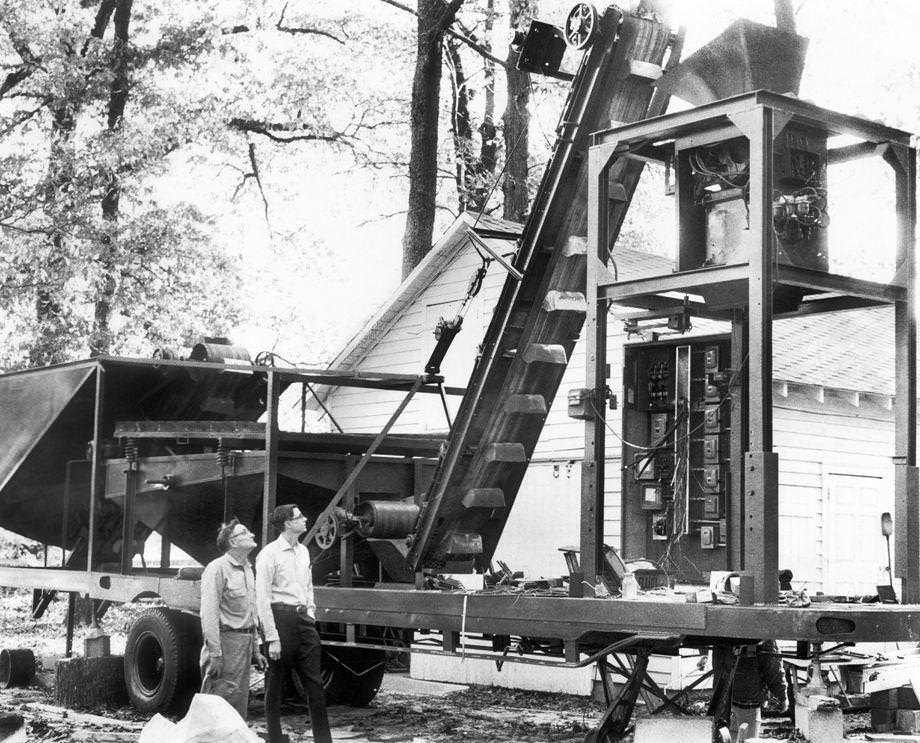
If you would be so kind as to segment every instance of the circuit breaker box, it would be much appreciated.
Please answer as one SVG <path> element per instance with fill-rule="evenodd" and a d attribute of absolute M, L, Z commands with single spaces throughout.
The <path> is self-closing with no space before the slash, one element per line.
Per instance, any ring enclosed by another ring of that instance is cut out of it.
<path fill-rule="evenodd" d="M 727 336 L 627 346 L 625 350 L 623 425 L 623 495 L 624 551 L 626 559 L 650 559 L 676 580 L 699 582 L 708 571 L 728 569 L 727 523 L 731 478 L 731 414 L 737 379 L 730 368 L 731 349 Z"/>

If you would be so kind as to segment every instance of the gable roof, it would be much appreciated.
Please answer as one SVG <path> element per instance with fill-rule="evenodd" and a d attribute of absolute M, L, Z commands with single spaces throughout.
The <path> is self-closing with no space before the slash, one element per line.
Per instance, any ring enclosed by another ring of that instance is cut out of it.
<path fill-rule="evenodd" d="M 893 310 L 890 306 L 776 319 L 773 326 L 774 380 L 798 384 L 820 386 L 844 390 L 889 395 L 894 394 L 894 357 Z M 475 226 L 475 231 L 502 253 L 514 251 L 523 226 L 509 221 L 463 213 L 449 228 L 400 286 L 329 364 L 331 368 L 355 369 L 405 311 L 468 244 L 467 229 Z M 620 279 L 634 279 L 672 273 L 674 263 L 670 258 L 618 247 L 614 253 L 615 271 Z"/>
<path fill-rule="evenodd" d="M 517 249 L 516 242 L 522 228 L 520 224 L 484 215 L 477 216 L 464 211 L 450 226 L 419 263 L 394 292 L 369 319 L 329 364 L 329 368 L 353 369 L 362 361 L 374 346 L 396 322 L 400 316 L 453 260 L 469 241 L 467 230 L 472 228 L 483 239 L 505 254 Z"/>

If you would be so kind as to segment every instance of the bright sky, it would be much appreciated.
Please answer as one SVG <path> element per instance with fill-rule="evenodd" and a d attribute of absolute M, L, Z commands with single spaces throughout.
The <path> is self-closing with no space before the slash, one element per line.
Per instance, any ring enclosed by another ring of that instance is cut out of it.
<path fill-rule="evenodd" d="M 273 247 L 266 242 L 264 225 L 251 211 L 228 223 L 230 232 L 242 238 L 250 257 L 263 265 L 262 292 L 251 299 L 256 308 L 268 312 L 281 296 L 297 296 L 297 322 L 293 324 L 257 322 L 239 329 L 235 337 L 252 351 L 274 347 L 303 361 L 296 348 L 305 348 L 295 324 L 323 335 L 323 342 L 308 345 L 334 353 L 398 286 L 405 203 L 404 183 L 368 180 L 361 172 L 323 154 L 301 179 L 297 209 L 309 215 L 304 239 L 321 239 L 331 255 L 322 260 L 305 260 L 282 272 L 270 270 Z M 848 0 L 796 0 L 798 32 L 811 40 L 800 95 L 822 106 L 875 119 L 910 130 L 920 130 L 920 72 L 906 65 L 916 57 L 914 35 L 920 24 L 920 3 L 915 0 L 876 0 L 870 4 Z M 741 16 L 772 25 L 774 0 L 671 0 L 675 17 L 687 30 L 685 56 L 719 33 L 730 22 Z M 552 130 L 558 111 L 537 110 L 533 126 Z M 544 19 L 561 25 L 565 11 L 555 13 L 551 5 L 570 6 L 550 0 L 541 4 Z M 451 218 L 442 212 L 439 224 L 442 229 Z M 497 110 L 503 109 L 504 100 L 497 100 Z"/>

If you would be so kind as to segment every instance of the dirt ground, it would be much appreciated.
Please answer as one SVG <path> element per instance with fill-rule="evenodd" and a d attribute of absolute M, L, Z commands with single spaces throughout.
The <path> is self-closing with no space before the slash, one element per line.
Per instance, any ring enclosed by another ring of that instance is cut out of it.
<path fill-rule="evenodd" d="M 416 681 L 403 672 L 386 675 L 380 692 L 368 708 L 332 707 L 329 712 L 335 740 L 362 743 L 582 743 L 587 732 L 598 723 L 603 711 L 601 705 L 583 697 L 509 690 L 492 687 L 471 687 Z M 42 620 L 30 619 L 28 593 L 5 590 L 0 595 L 0 648 L 32 648 L 41 666 L 32 688 L 0 690 L 0 713 L 15 713 L 24 716 L 29 741 L 92 741 L 102 743 L 136 741 L 148 717 L 129 708 L 71 711 L 53 706 L 53 662 L 64 654 L 64 600 L 54 602 Z M 125 631 L 138 607 L 117 607 L 107 613 L 103 628 L 111 637 L 112 653 L 122 653 Z M 284 724 L 293 742 L 311 741 L 305 706 L 289 705 L 284 711 Z M 255 680 L 250 707 L 250 725 L 256 733 L 265 734 L 261 681 Z M 769 719 L 761 736 L 781 740 L 796 740 L 796 733 L 787 719 Z M 865 740 L 864 733 L 868 731 L 868 714 L 847 714 L 848 740 Z M 74 648 L 79 653 L 88 628 L 78 628 Z"/>

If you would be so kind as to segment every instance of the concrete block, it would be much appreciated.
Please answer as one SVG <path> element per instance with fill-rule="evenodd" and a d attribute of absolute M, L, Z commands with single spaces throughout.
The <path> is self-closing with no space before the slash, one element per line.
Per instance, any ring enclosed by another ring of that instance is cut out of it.
<path fill-rule="evenodd" d="M 810 743 L 840 743 L 844 738 L 844 722 L 842 710 L 838 706 L 834 708 L 815 704 L 814 708 L 797 703 L 795 710 L 796 727 Z M 817 694 L 811 698 L 828 699 Z"/>
<path fill-rule="evenodd" d="M 920 732 L 920 710 L 909 710 L 899 709 L 897 712 L 897 731 L 902 732 L 913 733 Z"/>
<path fill-rule="evenodd" d="M 897 709 L 920 710 L 920 703 L 912 686 L 903 686 L 896 689 L 897 697 Z"/>
<path fill-rule="evenodd" d="M 661 743 L 661 741 L 678 740 L 682 743 L 710 743 L 713 739 L 713 721 L 711 717 L 696 717 L 659 715 L 654 717 L 640 717 L 636 719 L 634 743 Z"/>
<path fill-rule="evenodd" d="M 97 658 L 67 658 L 58 661 L 55 667 L 55 703 L 70 708 L 87 708 L 103 705 L 118 705 L 127 704 L 128 700 L 124 677 L 122 656 L 108 656 Z"/>
<path fill-rule="evenodd" d="M 897 689 L 887 689 L 870 693 L 870 707 L 874 709 L 883 709 L 896 710 L 898 707 L 898 694 Z"/>
<path fill-rule="evenodd" d="M 886 733 L 896 731 L 897 721 L 897 709 L 884 709 L 872 708 L 870 711 L 870 719 L 871 727 L 874 732 Z"/>
<path fill-rule="evenodd" d="M 105 657 L 111 655 L 110 646 L 110 636 L 102 634 L 84 637 L 84 657 L 91 658 Z"/>

